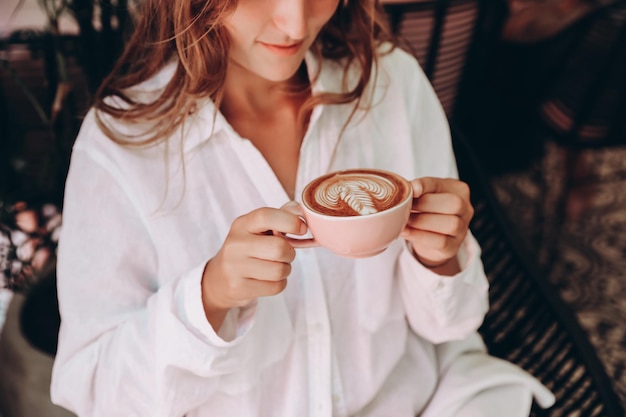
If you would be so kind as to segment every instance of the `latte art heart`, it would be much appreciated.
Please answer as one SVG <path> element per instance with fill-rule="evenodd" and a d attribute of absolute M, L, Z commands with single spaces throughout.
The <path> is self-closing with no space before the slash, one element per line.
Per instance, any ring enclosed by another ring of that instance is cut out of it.
<path fill-rule="evenodd" d="M 351 216 L 374 214 L 387 209 L 397 204 L 399 194 L 403 194 L 399 188 L 398 183 L 388 178 L 379 175 L 360 172 L 353 174 L 344 174 L 327 177 L 315 186 L 311 195 L 317 211 Z"/>

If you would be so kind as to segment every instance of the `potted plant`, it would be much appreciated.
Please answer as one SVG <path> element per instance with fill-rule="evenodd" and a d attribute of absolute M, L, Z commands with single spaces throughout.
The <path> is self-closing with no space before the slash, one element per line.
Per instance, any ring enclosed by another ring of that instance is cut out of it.
<path fill-rule="evenodd" d="M 0 71 L 6 87 L 0 84 L 0 127 L 3 139 L 0 143 L 0 327 L 3 320 L 3 311 L 8 298 L 5 292 L 42 293 L 38 287 L 40 281 L 53 280 L 56 247 L 60 230 L 63 193 L 72 147 L 93 93 L 122 50 L 125 34 L 132 29 L 126 0 L 37 0 L 46 18 L 46 26 L 35 30 L 19 30 L 0 40 Z M 16 48 L 29 51 L 30 60 L 41 68 L 37 79 L 29 78 L 20 69 L 28 66 L 28 60 L 15 64 L 11 59 L 11 51 Z M 60 26 L 61 16 L 71 16 L 76 23 L 79 33 L 63 33 Z M 49 299 L 56 296 L 55 286 L 45 282 L 40 285 L 49 293 Z M 35 156 L 34 148 L 44 149 Z M 3 89 L 12 91 L 13 96 L 4 93 Z M 22 102 L 21 109 L 15 102 Z"/>

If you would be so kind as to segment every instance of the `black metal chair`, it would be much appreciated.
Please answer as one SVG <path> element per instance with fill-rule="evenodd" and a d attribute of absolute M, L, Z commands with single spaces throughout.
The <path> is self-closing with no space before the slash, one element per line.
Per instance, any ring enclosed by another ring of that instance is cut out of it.
<path fill-rule="evenodd" d="M 534 259 L 530 257 L 492 190 L 488 178 L 482 170 L 482 166 L 471 145 L 460 132 L 453 127 L 453 142 L 461 178 L 471 186 L 475 215 L 470 227 L 482 248 L 482 259 L 490 284 L 490 309 L 480 331 L 491 354 L 517 364 L 541 380 L 556 395 L 556 403 L 551 409 L 544 410 L 535 405 L 532 416 L 559 416 L 622 417 L 626 414 L 607 374 L 588 338 L 574 315 L 537 267 Z"/>

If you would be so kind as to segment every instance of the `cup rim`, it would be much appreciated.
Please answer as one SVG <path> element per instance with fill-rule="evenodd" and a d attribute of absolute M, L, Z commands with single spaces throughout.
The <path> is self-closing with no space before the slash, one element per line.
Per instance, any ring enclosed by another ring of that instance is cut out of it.
<path fill-rule="evenodd" d="M 343 221 L 356 221 L 356 219 L 361 219 L 377 217 L 384 215 L 401 208 L 409 201 L 413 200 L 413 193 L 410 181 L 398 173 L 383 169 L 373 168 L 350 168 L 340 170 L 332 171 L 317 177 L 310 181 L 303 189 L 301 195 L 301 202 L 303 207 L 306 211 L 322 218 L 335 219 Z M 355 171 L 367 171 L 383 173 L 396 177 L 403 181 L 408 189 L 407 197 L 394 206 L 372 214 L 349 216 L 338 216 L 321 213 L 311 208 L 305 200 L 304 196 L 307 190 L 315 180 L 321 177 L 326 177 L 334 175 L 339 175 L 348 172 L 352 172 Z"/>

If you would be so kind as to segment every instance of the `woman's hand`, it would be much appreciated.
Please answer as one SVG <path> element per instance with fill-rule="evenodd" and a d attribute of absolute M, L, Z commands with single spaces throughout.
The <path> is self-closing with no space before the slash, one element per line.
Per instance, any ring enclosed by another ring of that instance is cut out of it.
<path fill-rule="evenodd" d="M 424 265 L 443 275 L 453 275 L 461 270 L 456 256 L 467 234 L 474 210 L 470 200 L 470 191 L 467 184 L 459 180 L 425 177 L 412 180 L 414 196 L 411 216 L 401 236 L 411 242 L 416 258 Z"/>
<path fill-rule="evenodd" d="M 214 329 L 218 331 L 229 309 L 244 306 L 259 297 L 275 295 L 283 291 L 287 284 L 287 278 L 291 271 L 291 263 L 295 257 L 295 250 L 281 234 L 287 233 L 301 235 L 307 232 L 306 225 L 297 215 L 286 210 L 270 208 L 260 208 L 235 219 L 227 236 L 220 250 L 206 265 L 202 280 L 202 298 L 206 316 Z"/>

